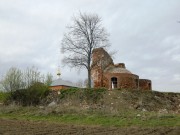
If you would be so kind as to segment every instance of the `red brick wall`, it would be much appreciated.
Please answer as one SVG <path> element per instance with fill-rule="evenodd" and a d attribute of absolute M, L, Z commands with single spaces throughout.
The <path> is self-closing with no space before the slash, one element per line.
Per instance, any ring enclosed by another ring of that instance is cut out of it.
<path fill-rule="evenodd" d="M 145 79 L 139 79 L 139 89 L 142 90 L 152 90 L 152 85 L 151 80 Z"/>
<path fill-rule="evenodd" d="M 117 79 L 117 88 L 133 89 L 138 89 L 138 81 L 139 77 L 137 75 L 124 73 L 106 73 L 105 76 L 107 78 L 108 82 L 108 84 L 106 84 L 106 87 L 110 89 L 112 88 L 112 84 L 111 79 L 112 77 L 116 77 Z"/>
<path fill-rule="evenodd" d="M 71 87 L 65 86 L 50 86 L 50 89 L 56 91 L 63 89 L 66 89 Z"/>
<path fill-rule="evenodd" d="M 113 88 L 112 87 L 112 83 L 111 79 L 112 77 L 116 77 L 117 79 L 117 88 L 134 89 L 138 89 L 151 90 L 151 81 L 146 79 L 139 79 L 139 76 L 132 74 L 129 72 L 122 73 L 122 72 L 117 73 L 109 72 L 106 69 L 110 67 L 119 68 L 126 68 L 124 63 L 122 63 L 114 64 L 112 59 L 110 55 L 102 48 L 98 48 L 93 50 L 92 61 L 91 71 L 92 81 L 94 82 L 94 86 L 95 88 L 100 87 L 105 87 L 109 89 Z"/>
<path fill-rule="evenodd" d="M 102 48 L 98 48 L 93 50 L 92 60 L 91 73 L 92 79 L 94 83 L 94 87 L 105 87 L 105 85 L 107 81 L 108 80 L 104 77 L 104 73 L 103 72 L 106 67 L 110 65 L 114 65 L 113 61 L 110 55 Z"/>

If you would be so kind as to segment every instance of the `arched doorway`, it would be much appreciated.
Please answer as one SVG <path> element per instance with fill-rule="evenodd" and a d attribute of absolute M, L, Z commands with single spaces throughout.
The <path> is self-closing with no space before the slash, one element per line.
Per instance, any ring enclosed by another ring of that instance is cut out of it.
<path fill-rule="evenodd" d="M 111 88 L 113 89 L 117 88 L 117 78 L 116 77 L 112 77 L 111 80 Z"/>

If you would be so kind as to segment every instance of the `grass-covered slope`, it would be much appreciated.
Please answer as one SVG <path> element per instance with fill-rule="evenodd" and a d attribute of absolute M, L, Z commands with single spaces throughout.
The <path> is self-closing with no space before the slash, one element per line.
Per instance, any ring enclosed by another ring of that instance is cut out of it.
<path fill-rule="evenodd" d="M 70 89 L 68 90 L 62 90 L 60 95 L 52 93 L 48 96 L 46 100 L 43 100 L 41 105 L 23 107 L 12 104 L 7 106 L 1 105 L 0 108 L 0 118 L 17 119 L 49 121 L 64 123 L 69 123 L 83 125 L 93 125 L 116 126 L 146 126 L 150 127 L 161 126 L 180 126 L 180 94 L 172 93 L 163 93 L 151 91 L 140 91 L 120 90 L 108 91 L 103 89 L 99 90 L 80 89 Z"/>

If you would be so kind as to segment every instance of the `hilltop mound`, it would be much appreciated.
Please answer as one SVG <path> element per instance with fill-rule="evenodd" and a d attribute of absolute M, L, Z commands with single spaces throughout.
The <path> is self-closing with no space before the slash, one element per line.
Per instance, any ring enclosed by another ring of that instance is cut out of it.
<path fill-rule="evenodd" d="M 130 110 L 149 111 L 153 111 L 163 113 L 180 113 L 180 93 L 165 93 L 153 91 L 144 91 L 116 90 L 111 91 L 105 90 L 72 90 L 63 90 L 60 95 L 58 95 L 54 94 L 52 97 L 52 94 L 49 96 L 47 101 L 45 102 L 48 103 L 48 104 L 54 102 L 56 106 L 60 105 L 62 108 L 63 106 L 66 108 L 70 107 L 77 108 L 80 110 L 89 110 L 87 109 L 102 111 L 111 113 L 115 112 L 119 112 L 123 110 Z"/>

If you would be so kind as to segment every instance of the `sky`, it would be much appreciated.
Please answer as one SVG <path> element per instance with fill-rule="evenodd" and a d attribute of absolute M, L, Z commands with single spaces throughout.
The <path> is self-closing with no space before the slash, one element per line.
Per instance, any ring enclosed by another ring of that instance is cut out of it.
<path fill-rule="evenodd" d="M 0 80 L 10 67 L 16 67 L 22 69 L 29 67 L 35 66 L 43 73 L 52 73 L 56 79 L 57 70 L 59 65 L 61 72 L 61 78 L 68 81 L 76 82 L 87 78 L 86 70 L 82 69 L 79 73 L 77 70 L 62 65 L 62 60 L 64 55 L 60 53 L 61 42 L 64 33 L 67 32 L 67 26 L 72 23 L 72 17 L 79 14 L 79 12 L 86 13 L 97 13 L 102 20 L 102 26 L 106 28 L 107 32 L 110 34 L 109 41 L 111 44 L 110 50 L 118 52 L 114 56 L 114 63 L 125 63 L 128 70 L 142 78 L 151 80 L 153 90 L 175 92 L 180 92 L 180 13 L 180 0 L 0 0 Z"/>

